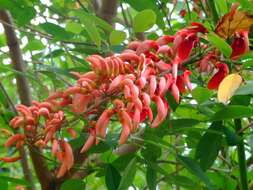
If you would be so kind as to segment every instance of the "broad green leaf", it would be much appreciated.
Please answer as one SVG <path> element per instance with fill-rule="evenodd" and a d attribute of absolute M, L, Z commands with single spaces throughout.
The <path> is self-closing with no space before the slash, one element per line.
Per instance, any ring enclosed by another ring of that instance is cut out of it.
<path fill-rule="evenodd" d="M 134 17 L 133 24 L 133 30 L 136 32 L 143 32 L 149 29 L 155 24 L 156 20 L 156 15 L 153 10 L 148 9 L 146 10 L 144 10 L 140 12 Z"/>
<path fill-rule="evenodd" d="M 195 107 L 191 105 L 181 105 L 176 109 L 175 114 L 180 117 L 186 119 L 190 119 L 199 120 L 199 121 L 208 119 L 209 118 L 199 112 L 196 108 L 197 107 Z"/>
<path fill-rule="evenodd" d="M 61 185 L 60 190 L 71 190 L 69 189 L 74 190 L 85 190 L 85 184 L 82 180 L 78 179 L 69 179 L 65 181 L 63 181 L 65 182 Z"/>
<path fill-rule="evenodd" d="M 207 131 L 201 138 L 197 146 L 195 154 L 195 158 L 198 160 L 199 158 L 200 165 L 203 170 L 206 170 L 210 168 L 214 162 L 218 155 L 219 151 L 221 147 L 222 139 L 222 135 L 217 133 L 212 132 L 214 131 L 215 131 L 219 132 L 223 130 L 223 127 L 220 122 L 213 122 L 211 126 L 208 129 L 213 131 L 211 132 Z"/>
<path fill-rule="evenodd" d="M 63 28 L 62 27 L 52 23 L 48 22 L 41 24 L 38 26 L 43 29 L 43 30 L 49 34 L 51 34 L 54 38 L 56 40 L 68 40 L 72 38 L 72 34 L 68 32 Z"/>
<path fill-rule="evenodd" d="M 191 127 L 198 124 L 200 122 L 199 120 L 191 119 L 176 119 L 174 120 L 170 120 L 170 123 L 173 128 L 178 128 L 187 127 Z"/>
<path fill-rule="evenodd" d="M 198 164 L 196 161 L 188 157 L 178 155 L 178 157 L 177 157 L 180 163 L 185 166 L 187 170 L 197 177 L 203 182 L 204 182 L 208 189 L 210 190 L 214 189 L 213 183 L 212 185 L 208 177 Z"/>
<path fill-rule="evenodd" d="M 83 30 L 83 26 L 82 28 L 81 24 L 71 21 L 69 21 L 66 25 L 65 30 L 71 32 L 75 34 L 81 34 L 79 33 Z"/>
<path fill-rule="evenodd" d="M 12 1 L 0 0 L 0 9 L 7 9 L 11 12 L 12 16 L 13 17 L 14 17 L 16 22 L 19 26 L 23 26 L 28 23 L 29 23 L 32 18 L 35 17 L 36 13 L 35 9 L 34 8 L 28 1 L 24 0 Z"/>
<path fill-rule="evenodd" d="M 133 158 L 128 165 L 124 171 L 122 176 L 118 190 L 126 190 L 133 182 L 135 176 L 136 170 L 136 158 Z"/>
<path fill-rule="evenodd" d="M 72 14 L 71 15 L 77 16 L 80 20 L 83 25 L 85 26 L 84 28 L 87 32 L 91 40 L 99 47 L 101 46 L 101 37 L 98 29 L 95 22 L 93 22 L 98 20 L 97 17 L 94 16 L 86 13 L 83 11 L 74 11 L 70 13 Z"/>
<path fill-rule="evenodd" d="M 177 174 L 175 175 L 167 175 L 166 174 L 165 179 L 168 184 L 173 184 L 179 186 L 184 187 L 191 189 L 201 189 L 201 187 L 199 185 L 189 178 L 185 176 L 182 176 Z"/>
<path fill-rule="evenodd" d="M 200 104 L 206 101 L 212 96 L 212 92 L 206 88 L 201 87 L 197 87 L 193 89 L 192 93 L 192 97 Z"/>
<path fill-rule="evenodd" d="M 252 117 L 253 115 L 253 108 L 245 106 L 237 105 L 231 105 L 227 106 L 215 113 L 213 117 L 211 117 L 211 120 L 214 121 L 222 120 L 227 119 L 235 119 L 247 117 Z"/>
<path fill-rule="evenodd" d="M 228 12 L 227 1 L 225 0 L 215 0 L 216 9 L 217 9 L 220 16 L 222 16 Z"/>
<path fill-rule="evenodd" d="M 1 190 L 8 190 L 8 181 L 7 181 L 0 179 L 0 184 Z"/>
<path fill-rule="evenodd" d="M 208 39 L 212 45 L 219 49 L 227 58 L 229 58 L 232 52 L 232 48 L 228 45 L 230 44 L 227 44 L 225 40 L 219 37 L 219 36 L 212 32 L 211 31 L 208 35 Z"/>
<path fill-rule="evenodd" d="M 126 36 L 126 33 L 122 31 L 114 30 L 110 33 L 109 39 L 110 41 L 111 46 L 112 45 L 118 45 L 125 40 Z"/>
<path fill-rule="evenodd" d="M 24 179 L 14 178 L 6 176 L 0 176 L 0 180 L 8 181 L 8 182 L 17 184 L 21 185 L 30 186 L 30 183 L 28 182 Z"/>
<path fill-rule="evenodd" d="M 164 19 L 163 11 L 157 6 L 157 2 L 156 1 L 148 0 L 137 0 L 139 1 L 133 0 L 125 0 L 125 2 L 131 5 L 131 8 L 133 8 L 139 12 L 145 10 L 145 9 L 149 9 L 153 10 L 156 14 L 157 16 L 156 23 L 161 29 L 165 29 L 165 23 L 163 19 Z"/>
<path fill-rule="evenodd" d="M 251 0 L 237 0 L 240 2 L 240 6 L 245 10 L 249 11 L 249 12 L 253 13 L 253 5 Z"/>
<path fill-rule="evenodd" d="M 130 161 L 134 158 L 135 155 L 131 153 L 129 154 L 125 154 L 119 157 L 115 160 L 112 162 L 112 164 L 118 171 L 122 171 L 125 170 L 125 169 Z"/>
<path fill-rule="evenodd" d="M 28 44 L 24 47 L 23 51 L 25 51 L 25 52 L 29 50 L 31 51 L 36 50 L 41 50 L 45 48 L 45 47 L 41 41 L 36 39 L 33 40 L 28 42 Z"/>
<path fill-rule="evenodd" d="M 152 167 L 148 165 L 147 168 L 146 175 L 146 179 L 149 190 L 156 190 L 156 184 L 157 174 L 156 170 L 152 168 Z"/>
<path fill-rule="evenodd" d="M 249 82 L 247 83 L 244 85 L 243 85 L 237 89 L 234 95 L 248 95 L 253 94 L 253 82 Z"/>
<path fill-rule="evenodd" d="M 105 182 L 108 190 L 117 190 L 120 183 L 121 177 L 120 173 L 118 171 L 112 164 L 108 164 L 106 167 L 105 174 Z"/>

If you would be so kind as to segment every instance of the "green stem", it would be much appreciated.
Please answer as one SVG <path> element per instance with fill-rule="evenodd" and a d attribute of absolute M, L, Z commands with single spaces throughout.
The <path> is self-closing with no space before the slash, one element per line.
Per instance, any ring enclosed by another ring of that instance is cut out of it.
<path fill-rule="evenodd" d="M 188 13 L 189 14 L 189 18 L 191 21 L 191 13 L 188 0 L 186 0 L 186 4 Z"/>
<path fill-rule="evenodd" d="M 248 186 L 247 173 L 247 168 L 245 154 L 245 149 L 243 139 L 237 146 L 238 158 L 239 164 L 240 176 L 241 186 L 242 190 L 248 190 Z M 240 131 L 242 127 L 241 120 L 239 119 L 235 119 L 234 121 L 236 130 L 239 131 Z M 238 135 L 243 136 L 243 134 L 241 133 Z"/>

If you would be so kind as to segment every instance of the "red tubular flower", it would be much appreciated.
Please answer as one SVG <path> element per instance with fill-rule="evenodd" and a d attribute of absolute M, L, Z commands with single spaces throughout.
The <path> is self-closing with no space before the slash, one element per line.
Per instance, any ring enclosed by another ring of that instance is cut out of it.
<path fill-rule="evenodd" d="M 1 157 L 0 160 L 1 161 L 8 163 L 16 162 L 17 161 L 21 159 L 21 156 L 16 156 L 18 157 Z"/>
<path fill-rule="evenodd" d="M 152 50 L 156 52 L 158 50 L 159 46 L 155 41 L 151 40 L 146 40 L 140 44 L 136 50 L 136 54 L 139 55 L 142 53 L 146 54 L 147 53 L 151 51 Z"/>
<path fill-rule="evenodd" d="M 4 146 L 5 144 L 5 147 L 9 147 L 13 145 L 15 143 L 20 142 L 18 141 L 23 141 L 25 139 L 25 135 L 21 134 L 16 134 L 12 136 L 5 142 Z"/>
<path fill-rule="evenodd" d="M 228 75 L 229 71 L 229 69 L 227 65 L 223 63 L 217 63 L 216 66 L 218 69 L 218 70 L 210 80 L 209 79 L 208 85 L 208 89 L 210 89 L 214 90 L 218 89 L 219 85 L 224 78 Z"/>
<path fill-rule="evenodd" d="M 196 35 L 197 34 L 191 33 L 189 35 L 188 33 L 185 37 L 181 37 L 180 41 L 177 43 L 179 43 L 177 47 L 177 54 L 179 58 L 183 61 L 189 58 L 191 52 L 194 46 L 198 39 Z"/>
<path fill-rule="evenodd" d="M 242 55 L 248 51 L 249 51 L 249 44 L 248 31 L 241 31 L 243 32 L 239 32 L 235 33 L 233 41 L 231 46 L 233 51 L 232 52 L 231 58 L 233 59 L 237 59 L 240 55 Z"/>
<path fill-rule="evenodd" d="M 186 91 L 183 79 L 182 75 L 178 76 L 176 81 L 176 85 L 178 88 L 180 93 L 184 94 Z"/>
<path fill-rule="evenodd" d="M 104 139 L 106 135 L 106 130 L 108 123 L 109 125 L 110 119 L 112 116 L 114 112 L 113 110 L 109 109 L 107 110 L 105 110 L 101 115 L 98 120 L 96 124 L 96 133 L 97 135 L 101 135 Z"/>
<path fill-rule="evenodd" d="M 82 148 L 80 152 L 83 153 L 87 151 L 95 144 L 96 138 L 95 130 L 94 128 L 90 128 L 89 130 L 89 134 L 88 138 Z"/>
<path fill-rule="evenodd" d="M 183 74 L 183 79 L 184 83 L 191 92 L 192 88 L 192 84 L 191 84 L 189 76 L 191 75 L 191 71 L 187 70 L 185 70 Z"/>
<path fill-rule="evenodd" d="M 165 35 L 161 37 L 156 40 L 157 44 L 161 46 L 166 45 L 173 42 L 175 37 L 173 36 L 172 36 Z"/>
<path fill-rule="evenodd" d="M 157 109 L 157 115 L 153 122 L 152 121 L 151 127 L 158 127 L 159 124 L 166 118 L 168 110 L 168 107 L 166 107 L 165 103 L 162 98 L 158 96 L 155 96 L 152 98 L 155 103 L 156 103 Z"/>
<path fill-rule="evenodd" d="M 178 103 L 179 103 L 180 97 L 179 90 L 176 84 L 174 82 L 171 87 L 171 92 L 174 97 L 175 101 Z"/>

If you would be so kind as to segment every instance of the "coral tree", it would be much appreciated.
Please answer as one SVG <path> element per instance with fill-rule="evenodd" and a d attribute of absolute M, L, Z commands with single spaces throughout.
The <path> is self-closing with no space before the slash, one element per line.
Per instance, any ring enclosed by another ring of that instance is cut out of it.
<path fill-rule="evenodd" d="M 76 84 L 64 90 L 53 93 L 43 102 L 39 102 L 33 101 L 33 105 L 29 107 L 19 104 L 16 108 L 19 114 L 10 121 L 10 125 L 15 129 L 22 128 L 23 134 L 16 134 L 10 137 L 5 144 L 6 147 L 14 146 L 19 147 L 25 143 L 35 145 L 41 148 L 51 147 L 52 155 L 56 157 L 61 164 L 57 171 L 57 177 L 63 177 L 69 169 L 70 170 L 74 163 L 74 158 L 71 146 L 66 139 L 62 138 L 58 133 L 65 129 L 74 139 L 77 135 L 75 130 L 69 127 L 65 112 L 67 110 L 88 121 L 84 128 L 88 131 L 89 135 L 80 151 L 83 153 L 90 149 L 93 145 L 98 144 L 100 139 L 106 137 L 108 125 L 112 117 L 116 118 L 121 124 L 122 128 L 119 140 L 119 144 L 124 144 L 127 140 L 130 134 L 135 133 L 144 121 L 147 125 L 145 126 L 157 127 L 162 123 L 171 111 L 168 103 L 165 98 L 165 94 L 169 92 L 174 98 L 176 102 L 180 102 L 180 93 L 186 93 L 186 86 L 190 91 L 192 88 L 189 77 L 191 72 L 187 70 L 184 64 L 189 58 L 193 49 L 199 41 L 199 36 L 204 36 L 207 31 L 200 23 L 192 23 L 192 25 L 179 31 L 173 36 L 163 36 L 156 40 L 136 41 L 130 42 L 127 48 L 120 54 L 116 54 L 104 58 L 98 55 L 91 55 L 85 59 L 90 63 L 92 71 L 85 73 L 72 72 L 77 79 Z M 228 68 L 220 63 L 216 66 L 220 73 L 216 75 L 220 78 L 228 73 Z M 200 66 L 202 70 L 206 70 L 207 62 L 215 56 L 211 53 L 207 57 L 200 61 Z M 211 79 L 209 86 L 213 89 L 217 88 L 217 79 Z M 18 157 L 10 158 L 6 157 L 1 160 L 9 162 L 18 160 Z M 155 115 L 151 107 L 152 102 L 156 104 L 157 114 Z M 241 43 L 236 38 L 234 43 Z M 232 54 L 236 56 L 242 52 Z"/>

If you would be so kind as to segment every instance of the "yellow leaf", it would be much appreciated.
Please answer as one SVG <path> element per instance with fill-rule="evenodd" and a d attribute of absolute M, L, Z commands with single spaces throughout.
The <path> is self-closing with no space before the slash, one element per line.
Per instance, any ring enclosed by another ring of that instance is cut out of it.
<path fill-rule="evenodd" d="M 233 95 L 236 90 L 238 89 L 242 82 L 242 78 L 239 74 L 235 73 L 236 74 L 231 74 L 225 77 L 220 84 L 218 88 L 218 101 L 223 103 L 226 104 Z"/>

